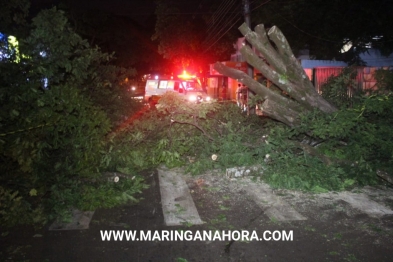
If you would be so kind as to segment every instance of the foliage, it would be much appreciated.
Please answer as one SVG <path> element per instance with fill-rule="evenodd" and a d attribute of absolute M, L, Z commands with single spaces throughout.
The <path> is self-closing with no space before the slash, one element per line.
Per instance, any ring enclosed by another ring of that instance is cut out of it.
<path fill-rule="evenodd" d="M 393 71 L 391 70 L 386 70 L 380 69 L 376 71 L 375 72 L 374 76 L 377 81 L 377 85 L 376 87 L 379 92 L 392 92 L 393 90 Z"/>
<path fill-rule="evenodd" d="M 223 168 L 230 166 L 250 164 L 257 158 L 263 155 L 260 148 L 250 148 L 247 144 L 258 136 L 257 125 L 259 125 L 256 117 L 245 117 L 233 103 L 221 104 L 216 102 L 196 104 L 185 101 L 183 97 L 175 92 L 168 92 L 160 99 L 156 110 L 149 111 L 140 118 L 134 121 L 127 129 L 113 137 L 110 157 L 114 157 L 118 162 L 111 162 L 119 167 L 131 160 L 136 171 L 154 167 L 163 163 L 170 167 L 185 165 L 187 170 L 193 174 L 197 174 L 210 169 Z M 217 154 L 218 158 L 215 162 L 211 158 L 212 154 Z"/>
<path fill-rule="evenodd" d="M 13 191 L 0 186 L 0 221 L 1 225 L 14 226 L 18 224 L 42 224 L 47 222 L 47 218 L 44 214 L 44 211 L 42 205 L 39 205 L 33 208 L 27 199 L 25 199 L 29 197 L 24 197 L 20 195 L 18 191 Z M 30 197 L 35 197 L 31 195 Z"/>
<path fill-rule="evenodd" d="M 292 147 L 290 155 L 283 162 L 279 161 L 275 167 L 279 170 L 285 163 L 292 166 L 292 171 L 299 174 L 284 180 L 295 184 L 296 177 L 304 177 L 302 181 L 308 181 L 305 185 L 310 181 L 315 180 L 314 185 L 327 190 L 339 190 L 350 181 L 359 185 L 373 184 L 377 183 L 376 170 L 380 169 L 393 172 L 393 134 L 391 128 L 392 122 L 391 118 L 393 102 L 392 94 L 374 94 L 376 95 L 363 96 L 357 103 L 353 103 L 351 108 L 343 108 L 333 114 L 329 115 L 313 112 L 303 117 L 302 125 L 292 130 L 286 129 L 284 137 L 292 139 L 302 140 L 315 147 L 322 154 L 330 158 L 334 164 L 325 167 L 319 159 L 320 173 L 315 171 L 318 162 L 316 159 L 309 161 L 310 157 L 303 152 L 293 154 L 297 149 Z M 278 185 L 283 186 L 282 173 L 280 171 L 280 184 L 275 180 L 278 179 L 278 170 L 276 176 L 267 178 Z M 325 180 L 330 179 L 336 180 L 335 184 L 322 183 L 321 177 Z M 311 173 L 313 173 L 312 180 L 304 178 Z M 304 160 L 298 162 L 299 158 L 304 156 Z"/>
<path fill-rule="evenodd" d="M 137 202 L 140 200 L 135 196 L 148 186 L 143 183 L 144 179 L 140 176 L 135 176 L 132 178 L 120 178 L 119 183 L 109 182 L 101 179 L 84 182 L 78 181 L 72 181 L 68 180 L 61 184 L 55 184 L 52 189 L 56 196 L 50 199 L 50 205 L 56 209 L 50 218 L 55 219 L 68 220 L 71 210 L 68 202 L 73 203 L 72 208 L 76 208 L 82 210 L 95 210 L 99 208 L 110 208 L 131 202 Z"/>
<path fill-rule="evenodd" d="M 2 203 L 1 213 L 8 224 L 43 222 L 52 217 L 69 213 L 71 207 L 88 208 L 107 207 L 122 203 L 126 200 L 135 200 L 133 195 L 143 188 L 139 178 L 129 182 L 125 182 L 123 186 L 106 185 L 106 181 L 100 181 L 101 173 L 109 165 L 101 160 L 106 149 L 106 136 L 114 125 L 139 107 L 130 97 L 122 83 L 125 77 L 134 71 L 114 67 L 107 64 L 111 56 L 102 52 L 97 48 L 92 48 L 71 29 L 63 12 L 53 9 L 42 11 L 34 18 L 29 36 L 19 39 L 21 58 L 19 63 L 12 57 L 0 61 L 0 101 L 2 109 L 0 113 L 0 165 L 2 192 L 0 196 Z M 94 185 L 88 186 L 89 181 L 97 181 Z"/>
<path fill-rule="evenodd" d="M 269 164 L 264 176 L 263 179 L 267 181 L 272 187 L 279 188 L 284 188 L 316 192 L 318 193 L 333 190 L 337 191 L 346 189 L 348 186 L 352 186 L 354 184 L 354 180 L 346 177 L 345 170 L 339 167 L 333 166 L 328 166 L 323 163 L 316 157 L 311 157 L 307 154 L 299 155 L 292 151 L 288 151 L 277 154 L 273 154 L 274 163 Z"/>
<path fill-rule="evenodd" d="M 290 43 L 295 53 L 306 48 L 310 50 L 310 55 L 317 59 L 325 59 L 329 60 L 333 59 L 349 61 L 353 64 L 361 64 L 358 55 L 362 52 L 366 51 L 370 45 L 374 48 L 381 50 L 384 55 L 388 55 L 393 51 L 392 38 L 392 28 L 386 21 L 391 16 L 389 12 L 392 7 L 392 2 L 389 0 L 384 0 L 380 1 L 378 7 L 373 1 L 367 0 L 336 0 L 327 2 L 322 0 L 309 1 L 305 0 L 283 2 L 258 0 L 252 5 L 258 7 L 251 15 L 254 24 L 264 23 L 267 28 L 276 25 L 281 29 Z M 339 52 L 346 43 L 351 43 L 352 47 L 348 52 L 344 53 Z M 332 28 L 332 24 L 337 25 Z M 383 36 L 380 38 L 375 36 Z"/>
<path fill-rule="evenodd" d="M 331 77 L 323 87 L 323 96 L 330 102 L 336 105 L 340 110 L 332 114 L 323 114 L 319 112 L 313 112 L 303 115 L 302 124 L 293 129 L 288 129 L 284 132 L 277 132 L 286 149 L 275 151 L 281 153 L 285 150 L 289 154 L 279 155 L 274 158 L 278 160 L 273 162 L 274 174 L 278 169 L 280 175 L 268 175 L 267 179 L 276 186 L 299 187 L 303 186 L 308 190 L 316 185 L 318 190 L 340 190 L 345 185 L 358 184 L 363 185 L 377 183 L 376 169 L 392 170 L 392 144 L 390 127 L 392 123 L 390 119 L 392 102 L 391 93 L 389 93 L 389 78 L 391 71 L 379 72 L 379 81 L 374 90 L 360 90 L 355 81 L 357 72 L 351 68 L 347 68 L 338 77 Z M 310 150 L 305 149 L 305 146 L 299 146 L 299 142 L 309 144 Z M 283 168 L 289 164 L 296 167 L 290 170 Z M 320 159 L 315 162 L 306 159 L 311 157 Z M 311 177 L 307 178 L 309 174 L 304 168 L 315 174 Z M 305 159 L 298 158 L 304 154 Z M 322 173 L 315 170 L 316 166 Z M 326 169 L 322 162 L 328 165 Z M 329 176 L 323 175 L 326 171 Z M 291 175 L 282 175 L 290 172 Z M 331 179 L 330 183 L 326 178 Z"/>
<path fill-rule="evenodd" d="M 356 80 L 357 74 L 357 69 L 348 67 L 344 69 L 338 76 L 330 76 L 327 80 L 322 87 L 322 95 L 326 100 L 334 105 L 339 108 L 348 108 L 353 104 L 359 103 L 362 98 L 364 94 L 363 90 L 359 88 Z"/>
<path fill-rule="evenodd" d="M 4 33 L 9 33 L 14 30 L 18 26 L 25 23 L 26 16 L 28 15 L 28 11 L 30 4 L 28 0 L 8 0 L 10 1 L 3 2 L 0 11 L 0 23 L 1 33 L 6 34 Z"/>
<path fill-rule="evenodd" d="M 393 71 L 381 69 L 375 71 L 374 76 L 376 82 L 375 86 L 366 90 L 358 86 L 357 75 L 357 67 L 347 67 L 337 76 L 331 76 L 322 86 L 322 96 L 331 103 L 342 109 L 356 106 L 364 102 L 365 97 L 368 95 L 381 95 L 388 94 L 392 91 L 393 83 Z"/>
<path fill-rule="evenodd" d="M 151 73 L 152 68 L 160 67 L 164 67 L 168 64 L 157 51 L 157 44 L 153 43 L 150 38 L 154 30 L 154 24 L 147 21 L 141 25 L 137 23 L 128 17 L 109 13 L 109 10 L 103 11 L 92 9 L 82 9 L 72 8 L 72 3 L 67 9 L 70 20 L 75 27 L 76 32 L 84 38 L 88 40 L 91 46 L 99 46 L 103 52 L 112 53 L 115 59 L 110 60 L 110 64 L 126 68 L 132 67 L 136 69 L 139 76 L 149 73 Z"/>
<path fill-rule="evenodd" d="M 157 4 L 155 13 L 157 18 L 156 22 L 155 31 L 151 40 L 158 42 L 158 51 L 163 57 L 172 61 L 176 68 L 172 69 L 179 72 L 185 69 L 198 72 L 202 70 L 206 70 L 205 66 L 216 61 L 227 59 L 233 50 L 232 43 L 236 41 L 235 37 L 228 39 L 228 35 L 207 52 L 206 46 L 201 45 L 206 36 L 206 30 L 207 26 L 203 16 L 195 10 L 192 10 L 194 13 L 192 17 L 185 10 L 180 8 L 181 3 L 170 0 L 159 0 Z M 209 6 L 219 3 L 217 1 L 210 1 Z"/>
<path fill-rule="evenodd" d="M 264 173 L 263 178 L 273 186 L 295 189 L 310 190 L 316 192 L 324 192 L 330 190 L 341 190 L 356 185 L 368 185 L 377 183 L 376 171 L 380 169 L 389 172 L 393 172 L 393 133 L 391 129 L 392 124 L 393 102 L 392 93 L 388 91 L 391 86 L 391 71 L 378 71 L 378 82 L 376 86 L 380 88 L 366 92 L 359 90 L 353 80 L 354 69 L 347 68 L 339 76 L 331 77 L 323 87 L 323 95 L 326 99 L 340 108 L 336 113 L 326 114 L 316 111 L 302 115 L 302 121 L 299 126 L 292 128 L 275 124 L 270 130 L 268 141 L 271 150 L 269 154 L 271 159 L 267 164 L 267 168 Z M 299 146 L 299 142 L 313 148 L 313 151 L 308 151 Z M 348 90 L 352 91 L 348 97 Z"/>
<path fill-rule="evenodd" d="M 160 54 L 162 54 L 164 58 L 168 59 L 181 66 L 180 70 L 189 67 L 194 61 L 198 53 L 197 44 L 201 40 L 198 40 L 199 35 L 194 29 L 196 25 L 191 22 L 191 20 L 187 19 L 183 16 L 179 15 L 180 11 L 173 3 L 167 3 L 164 1 L 158 1 L 156 11 L 157 19 L 155 33 L 152 38 L 154 40 L 159 40 L 158 50 Z"/>
<path fill-rule="evenodd" d="M 199 174 L 209 170 L 240 166 L 262 166 L 261 178 L 273 186 L 317 192 L 325 192 L 331 190 L 341 190 L 357 185 L 376 184 L 377 180 L 375 173 L 377 167 L 387 170 L 392 167 L 392 135 L 389 127 L 392 123 L 387 116 L 392 113 L 392 97 L 388 95 L 363 96 L 349 108 L 344 107 L 334 114 L 328 115 L 315 111 L 303 116 L 301 125 L 295 128 L 290 128 L 268 119 L 262 120 L 254 116 L 247 117 L 232 103 L 191 104 L 184 101 L 181 96 L 175 93 L 168 93 L 160 99 L 157 110 L 146 113 L 123 133 L 115 136 L 114 141 L 119 147 L 112 147 L 117 159 L 123 159 L 124 163 L 132 159 L 136 168 L 143 169 L 164 163 L 170 167 L 182 165 L 192 174 Z M 319 153 L 314 155 L 298 146 L 298 141 L 308 144 Z M 332 160 L 331 164 L 324 163 L 318 154 L 324 155 Z M 216 160 L 212 160 L 213 153 L 218 156 Z M 125 166 L 121 162 L 118 166 Z"/>

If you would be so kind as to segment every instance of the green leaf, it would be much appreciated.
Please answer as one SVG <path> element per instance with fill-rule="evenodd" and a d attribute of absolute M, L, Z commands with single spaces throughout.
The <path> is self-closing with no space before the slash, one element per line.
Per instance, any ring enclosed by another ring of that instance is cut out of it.
<path fill-rule="evenodd" d="M 19 116 L 20 113 L 18 113 L 20 112 L 14 109 L 11 111 L 11 116 Z"/>
<path fill-rule="evenodd" d="M 34 188 L 30 190 L 29 195 L 32 196 L 37 196 L 37 190 Z"/>

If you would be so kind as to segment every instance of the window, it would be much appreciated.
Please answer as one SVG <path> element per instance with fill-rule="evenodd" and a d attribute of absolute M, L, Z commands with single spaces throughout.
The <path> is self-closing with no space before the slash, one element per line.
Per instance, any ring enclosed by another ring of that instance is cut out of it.
<path fill-rule="evenodd" d="M 162 89 L 166 89 L 168 84 L 168 81 L 161 80 L 159 84 L 159 87 L 157 88 Z"/>

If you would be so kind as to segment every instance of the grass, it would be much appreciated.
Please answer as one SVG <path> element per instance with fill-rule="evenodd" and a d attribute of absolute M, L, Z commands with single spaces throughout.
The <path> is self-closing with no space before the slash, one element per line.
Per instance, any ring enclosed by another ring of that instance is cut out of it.
<path fill-rule="evenodd" d="M 185 208 L 179 204 L 175 204 L 176 209 L 176 213 L 178 214 L 182 213 L 186 211 L 186 208 Z"/>
<path fill-rule="evenodd" d="M 220 214 L 216 217 L 218 218 L 211 219 L 210 222 L 213 224 L 218 224 L 226 222 L 227 220 L 226 216 L 222 214 Z"/>
<path fill-rule="evenodd" d="M 186 221 L 184 222 L 181 223 L 181 224 L 186 227 L 189 228 L 193 226 L 194 224 L 190 222 Z"/>
<path fill-rule="evenodd" d="M 384 230 L 376 225 L 372 224 L 368 227 L 371 229 L 371 230 L 377 233 L 382 233 L 383 231 Z"/>
<path fill-rule="evenodd" d="M 306 231 L 315 232 L 316 230 L 316 229 L 309 226 L 306 226 L 305 229 Z"/>
<path fill-rule="evenodd" d="M 184 258 L 180 258 L 180 257 L 176 259 L 176 262 L 188 262 L 188 260 Z"/>
<path fill-rule="evenodd" d="M 218 187 L 205 187 L 206 190 L 210 192 L 217 192 L 221 189 Z"/>
<path fill-rule="evenodd" d="M 346 261 L 357 261 L 357 259 L 355 255 L 353 254 L 349 254 L 343 259 Z"/>
<path fill-rule="evenodd" d="M 279 222 L 278 221 L 275 217 L 271 217 L 270 220 L 273 224 L 278 224 Z"/>
<path fill-rule="evenodd" d="M 208 228 L 212 230 L 216 230 L 218 229 L 217 226 L 222 226 L 227 223 L 227 218 L 224 214 L 220 214 L 215 217 L 217 218 L 210 219 L 209 222 Z"/>
<path fill-rule="evenodd" d="M 342 238 L 342 234 L 341 233 L 337 233 L 334 235 L 334 239 L 341 240 Z"/>
<path fill-rule="evenodd" d="M 225 211 L 225 210 L 229 210 L 231 209 L 223 205 L 219 205 L 219 209 Z"/>
<path fill-rule="evenodd" d="M 223 200 L 229 200 L 230 198 L 230 196 L 225 195 L 221 198 L 223 198 Z"/>
<path fill-rule="evenodd" d="M 389 234 L 389 233 L 379 226 L 374 224 L 365 224 L 361 226 L 361 229 L 366 230 L 370 230 L 374 232 L 379 234 L 383 234 L 384 233 Z"/>

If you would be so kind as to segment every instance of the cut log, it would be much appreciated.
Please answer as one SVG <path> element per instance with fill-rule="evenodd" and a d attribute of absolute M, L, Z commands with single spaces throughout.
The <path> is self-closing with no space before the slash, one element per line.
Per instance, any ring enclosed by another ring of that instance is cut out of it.
<path fill-rule="evenodd" d="M 247 85 L 249 89 L 259 96 L 264 100 L 263 107 L 263 111 L 271 117 L 279 121 L 281 121 L 290 126 L 293 126 L 298 123 L 298 117 L 300 113 L 308 111 L 295 101 L 284 96 L 268 88 L 262 84 L 256 81 L 249 76 L 243 72 L 223 65 L 223 64 L 218 62 L 213 66 L 217 71 Z"/>
<path fill-rule="evenodd" d="M 249 46 L 243 46 L 240 51 L 247 62 L 259 71 L 276 86 L 283 92 L 281 94 L 273 91 L 258 82 L 246 74 L 238 70 L 227 67 L 219 62 L 214 65 L 215 69 L 222 74 L 232 78 L 246 85 L 252 91 L 263 98 L 263 113 L 290 126 L 296 126 L 299 122 L 299 114 L 316 109 L 326 113 L 331 113 L 337 111 L 337 108 L 328 102 L 321 96 L 317 92 L 298 61 L 294 55 L 284 35 L 278 28 L 274 26 L 266 33 L 264 26 L 262 24 L 257 26 L 253 32 L 245 23 L 238 28 L 251 45 L 262 54 L 262 57 L 258 56 Z"/>

